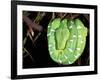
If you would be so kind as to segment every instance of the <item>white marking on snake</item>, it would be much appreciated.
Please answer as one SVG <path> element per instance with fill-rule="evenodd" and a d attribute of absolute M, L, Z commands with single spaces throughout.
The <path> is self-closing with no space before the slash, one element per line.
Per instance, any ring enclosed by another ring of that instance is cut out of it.
<path fill-rule="evenodd" d="M 47 27 L 50 28 L 50 26 Z"/>
<path fill-rule="evenodd" d="M 56 31 L 52 29 L 49 31 L 54 32 Z"/>
<path fill-rule="evenodd" d="M 46 35 L 49 36 L 52 34 L 50 33 L 48 34 Z"/>
<path fill-rule="evenodd" d="M 80 35 L 77 37 L 81 38 L 83 36 Z"/>
<path fill-rule="evenodd" d="M 72 64 L 70 63 L 72 62 L 68 61 L 69 64 Z"/>
<path fill-rule="evenodd" d="M 54 52 L 50 52 L 51 56 L 53 53 Z"/>
<path fill-rule="evenodd" d="M 72 52 L 74 51 L 70 48 L 67 49 L 71 52 Z"/>
<path fill-rule="evenodd" d="M 70 26 L 69 29 L 70 29 L 74 26 Z"/>
<path fill-rule="evenodd" d="M 49 45 L 49 47 L 52 47 L 52 45 Z"/>
<path fill-rule="evenodd" d="M 81 55 L 79 54 L 75 55 L 75 58 L 77 58 Z"/>
<path fill-rule="evenodd" d="M 73 24 L 72 20 L 71 23 L 72 24 Z"/>
<path fill-rule="evenodd" d="M 79 42 L 82 44 L 83 42 L 84 41 Z"/>
<path fill-rule="evenodd" d="M 73 35 L 74 39 L 76 36 L 77 35 Z"/>
<path fill-rule="evenodd" d="M 62 63 L 62 62 L 59 58 L 59 62 Z"/>
<path fill-rule="evenodd" d="M 79 26 L 78 25 L 77 29 L 81 29 L 83 27 Z"/>
<path fill-rule="evenodd" d="M 72 38 L 70 41 L 73 42 Z"/>
<path fill-rule="evenodd" d="M 80 48 L 75 48 L 79 51 L 80 51 Z"/>
<path fill-rule="evenodd" d="M 68 59 L 68 57 L 64 55 L 65 59 Z"/>

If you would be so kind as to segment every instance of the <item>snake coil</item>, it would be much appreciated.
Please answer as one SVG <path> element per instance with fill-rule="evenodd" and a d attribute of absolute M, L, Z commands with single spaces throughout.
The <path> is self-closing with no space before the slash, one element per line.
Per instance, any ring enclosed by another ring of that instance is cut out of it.
<path fill-rule="evenodd" d="M 49 22 L 47 32 L 48 44 L 48 48 L 50 56 L 52 59 L 54 61 L 60 64 L 66 65 L 67 64 L 73 64 L 82 54 L 82 53 L 84 50 L 86 42 L 87 30 L 87 29 L 84 25 L 79 19 L 71 20 L 63 19 L 62 21 L 60 18 L 56 18 L 52 21 L 50 21 L 50 24 Z"/>

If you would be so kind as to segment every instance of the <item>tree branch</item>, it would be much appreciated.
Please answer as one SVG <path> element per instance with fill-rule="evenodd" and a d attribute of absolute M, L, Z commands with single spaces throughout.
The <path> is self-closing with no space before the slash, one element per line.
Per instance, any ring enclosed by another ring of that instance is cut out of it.
<path fill-rule="evenodd" d="M 23 15 L 23 19 L 27 24 L 29 28 L 29 30 L 34 29 L 32 30 L 42 31 L 43 30 L 42 26 L 39 25 L 31 21 L 27 16 Z"/>

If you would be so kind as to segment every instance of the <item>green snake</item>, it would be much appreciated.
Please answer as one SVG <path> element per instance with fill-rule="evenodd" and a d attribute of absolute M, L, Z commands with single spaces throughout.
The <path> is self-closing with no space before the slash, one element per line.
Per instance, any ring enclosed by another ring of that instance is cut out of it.
<path fill-rule="evenodd" d="M 61 20 L 60 18 L 55 18 L 55 19 L 49 22 L 47 31 L 48 47 L 49 53 L 52 60 L 57 63 L 65 65 L 72 64 L 81 56 L 84 50 L 86 42 L 87 30 L 87 29 L 82 22 L 83 21 L 78 20 L 80 19 L 71 20 L 65 19 Z"/>

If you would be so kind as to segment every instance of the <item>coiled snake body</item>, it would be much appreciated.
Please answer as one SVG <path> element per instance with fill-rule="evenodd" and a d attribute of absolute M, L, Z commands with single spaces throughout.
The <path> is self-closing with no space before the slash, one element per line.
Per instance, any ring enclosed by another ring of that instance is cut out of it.
<path fill-rule="evenodd" d="M 50 56 L 52 59 L 54 61 L 60 64 L 66 65 L 67 64 L 72 64 L 81 56 L 83 51 L 85 47 L 86 42 L 87 30 L 87 29 L 79 19 L 71 20 L 64 19 L 62 20 L 59 18 L 57 18 L 55 19 L 49 23 L 48 28 L 47 34 L 48 42 L 48 48 Z"/>

